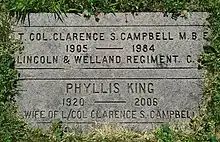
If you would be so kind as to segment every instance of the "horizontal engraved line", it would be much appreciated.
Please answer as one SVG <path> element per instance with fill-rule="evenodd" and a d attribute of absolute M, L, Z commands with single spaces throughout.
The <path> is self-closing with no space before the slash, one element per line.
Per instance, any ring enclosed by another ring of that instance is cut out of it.
<path fill-rule="evenodd" d="M 43 68 L 44 67 L 37 68 L 39 67 L 35 68 L 18 68 L 20 67 L 14 69 L 23 70 L 36 70 L 34 69 L 39 70 L 46 70 L 48 69 L 61 70 L 66 68 L 45 68 L 47 67 Z"/>
<path fill-rule="evenodd" d="M 109 101 L 96 101 L 93 103 L 98 104 L 117 104 L 118 102 L 118 104 L 122 103 L 126 103 L 126 101 L 122 100 L 111 100 Z"/>
<path fill-rule="evenodd" d="M 123 48 L 95 48 L 98 50 L 123 50 Z"/>
<path fill-rule="evenodd" d="M 56 27 L 83 27 L 81 28 L 86 27 L 84 28 L 91 27 L 98 27 L 96 28 L 101 27 L 201 27 L 210 26 L 208 25 L 72 25 L 68 26 L 67 25 L 63 26 L 18 26 L 21 27 L 30 27 L 28 28 L 35 27 L 53 27 L 51 28 Z"/>
<path fill-rule="evenodd" d="M 202 78 L 21 78 L 18 80 L 32 80 L 41 81 L 45 80 L 52 81 L 69 80 L 167 80 L 165 79 L 170 80 L 189 80 L 204 79 Z"/>
<path fill-rule="evenodd" d="M 198 69 L 198 67 L 114 67 L 110 68 L 102 67 L 96 67 L 98 68 L 95 67 L 93 68 L 79 68 L 82 69 L 120 69 L 118 70 L 123 69 Z"/>

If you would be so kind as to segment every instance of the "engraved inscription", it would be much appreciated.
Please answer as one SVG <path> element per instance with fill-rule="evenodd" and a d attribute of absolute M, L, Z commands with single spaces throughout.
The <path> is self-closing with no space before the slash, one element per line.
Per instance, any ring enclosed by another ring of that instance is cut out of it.
<path fill-rule="evenodd" d="M 23 52 L 15 57 L 16 67 L 20 72 L 21 96 L 17 98 L 21 115 L 25 119 L 34 127 L 44 127 L 56 120 L 60 120 L 66 125 L 71 127 L 78 126 L 83 129 L 98 124 L 106 124 L 111 123 L 139 129 L 151 129 L 157 124 L 173 121 L 188 121 L 196 115 L 201 99 L 203 78 L 202 71 L 198 69 L 199 64 L 198 62 L 199 56 L 202 52 L 202 47 L 208 34 L 208 30 L 204 20 L 207 15 L 206 13 L 193 13 L 188 19 L 180 18 L 174 20 L 168 17 L 163 17 L 163 13 L 140 13 L 135 17 L 130 14 L 126 14 L 126 22 L 123 13 L 119 13 L 115 16 L 112 14 L 102 15 L 99 22 L 95 22 L 93 18 L 86 20 L 81 16 L 70 14 L 65 18 L 63 23 L 55 20 L 51 14 L 34 14 L 30 15 L 30 26 L 28 22 L 17 25 L 17 29 L 15 33 L 18 39 L 22 40 L 24 48 Z"/>

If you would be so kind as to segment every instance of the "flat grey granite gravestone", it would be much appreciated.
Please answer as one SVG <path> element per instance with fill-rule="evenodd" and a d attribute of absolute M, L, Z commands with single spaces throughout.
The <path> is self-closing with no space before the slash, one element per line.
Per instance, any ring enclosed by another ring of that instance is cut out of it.
<path fill-rule="evenodd" d="M 55 18 L 53 14 L 31 14 L 24 24 L 18 24 L 15 33 L 17 37 L 23 41 L 24 51 L 20 54 L 16 56 L 16 67 L 20 73 L 21 96 L 17 100 L 22 117 L 33 127 L 38 127 L 43 128 L 49 125 L 56 120 L 61 120 L 65 126 L 86 129 L 101 124 L 113 124 L 141 130 L 146 129 L 151 129 L 158 124 L 170 122 L 185 122 L 190 120 L 196 113 L 200 104 L 203 91 L 203 76 L 202 71 L 198 69 L 199 65 L 197 61 L 203 49 L 202 46 L 207 35 L 207 25 L 206 21 L 207 13 L 193 13 L 184 18 L 180 17 L 176 20 L 172 19 L 171 16 L 165 17 L 163 13 L 138 13 L 134 15 L 127 13 L 119 13 L 115 14 L 99 15 L 100 21 L 96 22 L 94 16 L 87 20 L 82 16 L 68 13 L 63 22 Z"/>

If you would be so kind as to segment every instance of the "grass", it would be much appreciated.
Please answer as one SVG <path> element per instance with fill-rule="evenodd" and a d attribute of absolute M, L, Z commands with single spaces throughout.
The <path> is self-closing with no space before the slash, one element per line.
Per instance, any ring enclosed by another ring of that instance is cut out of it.
<path fill-rule="evenodd" d="M 7 142 L 23 141 L 34 142 L 58 142 L 83 141 L 114 142 L 127 142 L 132 141 L 143 142 L 147 141 L 152 142 L 156 141 L 167 142 L 185 141 L 186 142 L 207 141 L 216 142 L 220 140 L 220 0 L 147 0 L 149 1 L 143 0 L 0 0 L 0 84 L 0 141 Z M 190 128 L 184 129 L 170 125 L 164 125 L 151 132 L 137 132 L 122 128 L 109 126 L 105 126 L 93 130 L 88 133 L 72 132 L 66 132 L 66 131 L 59 122 L 54 123 L 46 133 L 39 130 L 31 130 L 24 121 L 19 118 L 16 106 L 14 102 L 14 98 L 18 93 L 16 89 L 18 77 L 17 76 L 17 72 L 14 68 L 14 62 L 13 55 L 20 50 L 20 43 L 13 38 L 13 29 L 11 26 L 11 18 L 15 16 L 17 20 L 25 20 L 29 13 L 48 12 L 56 13 L 58 16 L 62 13 L 82 13 L 86 12 L 88 16 L 94 15 L 96 16 L 100 13 L 133 12 L 151 12 L 156 11 L 169 12 L 173 13 L 173 18 L 177 18 L 183 12 L 205 11 L 210 13 L 209 19 L 207 19 L 210 24 L 211 35 L 209 37 L 210 46 L 204 46 L 204 54 L 201 55 L 200 61 L 203 67 L 206 71 L 205 83 L 204 100 L 198 115 L 190 122 Z"/>

